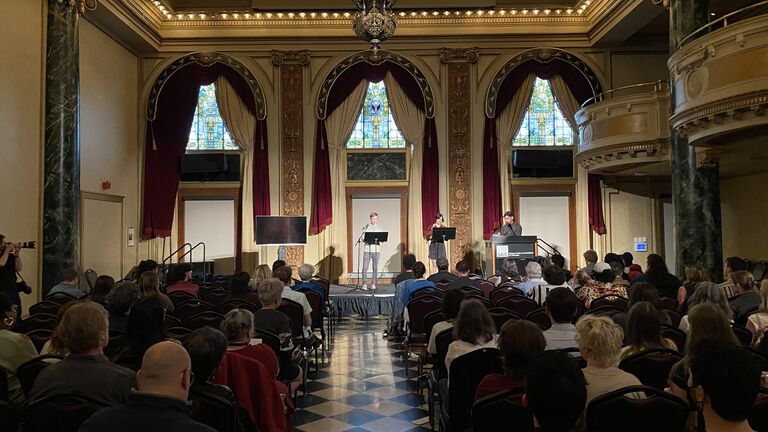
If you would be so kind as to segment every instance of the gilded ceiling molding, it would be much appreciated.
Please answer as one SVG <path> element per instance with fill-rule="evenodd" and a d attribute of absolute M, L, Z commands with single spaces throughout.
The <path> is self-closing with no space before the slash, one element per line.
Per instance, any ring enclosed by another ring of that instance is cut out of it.
<path fill-rule="evenodd" d="M 567 51 L 555 48 L 537 48 L 535 49 L 527 50 L 511 59 L 497 72 L 492 80 L 487 93 L 485 105 L 485 110 L 487 118 L 495 118 L 496 112 L 496 102 L 500 88 L 507 76 L 514 68 L 527 61 L 534 60 L 543 63 L 548 63 L 555 60 L 564 61 L 570 64 L 580 71 L 590 84 L 592 88 L 593 95 L 597 95 L 603 92 L 597 77 L 588 65 L 581 59 Z"/>
<path fill-rule="evenodd" d="M 176 60 L 163 70 L 153 84 L 149 93 L 147 113 L 147 120 L 154 121 L 156 117 L 157 104 L 160 93 L 164 85 L 173 74 L 188 65 L 193 63 L 201 65 L 205 67 L 209 67 L 217 63 L 221 63 L 230 67 L 240 74 L 246 81 L 250 87 L 254 96 L 257 119 L 262 120 L 266 119 L 266 104 L 263 92 L 257 80 L 251 71 L 247 67 L 237 60 L 225 54 L 214 52 L 198 52 L 188 54 Z"/>
<path fill-rule="evenodd" d="M 373 65 L 378 65 L 384 62 L 390 62 L 399 65 L 404 69 L 414 78 L 421 89 L 425 104 L 425 113 L 427 118 L 434 118 L 434 99 L 432 91 L 426 78 L 416 65 L 406 58 L 393 52 L 382 50 L 375 54 L 371 51 L 364 51 L 356 53 L 344 59 L 335 66 L 329 73 L 325 79 L 319 91 L 317 103 L 317 115 L 318 119 L 325 119 L 327 114 L 327 109 L 328 97 L 335 82 L 346 70 L 355 65 L 362 62 L 366 62 Z"/>
<path fill-rule="evenodd" d="M 94 10 L 97 5 L 97 0 L 54 0 L 57 4 L 62 5 L 67 5 L 71 7 L 76 7 L 80 14 L 84 14 L 88 10 Z"/>
<path fill-rule="evenodd" d="M 455 49 L 445 48 L 440 49 L 440 58 L 442 63 L 462 62 L 475 63 L 478 61 L 479 55 L 479 48 L 457 48 Z"/>
<path fill-rule="evenodd" d="M 271 50 L 271 58 L 273 65 L 278 66 L 285 64 L 297 64 L 303 66 L 305 66 L 309 64 L 311 56 L 309 50 L 289 51 Z"/>

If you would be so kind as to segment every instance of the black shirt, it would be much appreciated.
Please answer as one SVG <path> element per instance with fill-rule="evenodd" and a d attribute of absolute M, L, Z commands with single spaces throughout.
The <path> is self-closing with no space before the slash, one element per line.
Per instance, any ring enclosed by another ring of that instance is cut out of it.
<path fill-rule="evenodd" d="M 651 280 L 649 273 L 644 273 L 634 278 L 633 285 L 637 283 L 651 283 L 656 287 L 660 295 L 676 299 L 678 290 L 682 285 L 679 279 L 673 275 L 668 273 L 664 274 L 661 278 L 656 277 L 655 280 Z"/>
<path fill-rule="evenodd" d="M 457 276 L 450 272 L 446 271 L 440 271 L 440 272 L 430 275 L 427 280 L 434 283 L 445 282 L 452 282 L 457 279 Z"/>
<path fill-rule="evenodd" d="M 473 279 L 466 276 L 464 277 L 459 277 L 455 280 L 449 284 L 448 289 L 467 287 L 473 287 L 478 289 L 482 289 L 481 284 L 481 279 Z"/>
<path fill-rule="evenodd" d="M 215 429 L 193 420 L 187 415 L 192 406 L 185 401 L 173 398 L 135 392 L 130 394 L 126 405 L 101 409 L 90 417 L 80 428 L 80 432 L 102 431 L 121 432 L 215 432 Z"/>
<path fill-rule="evenodd" d="M 7 293 L 16 294 L 16 287 L 15 260 L 16 258 L 14 254 L 9 254 L 6 264 L 0 268 L 0 292 Z"/>
<path fill-rule="evenodd" d="M 393 283 L 396 285 L 401 282 L 408 280 L 415 279 L 415 277 L 412 271 L 408 271 L 406 272 L 400 273 L 395 279 Z"/>
<path fill-rule="evenodd" d="M 754 310 L 760 306 L 761 302 L 760 294 L 756 291 L 749 291 L 732 298 L 729 302 L 731 309 L 732 309 L 735 322 L 743 325 L 746 320 L 746 314 Z"/>
<path fill-rule="evenodd" d="M 254 328 L 260 330 L 272 333 L 280 338 L 281 344 L 281 351 L 292 350 L 291 336 L 292 332 L 291 323 L 288 317 L 283 313 L 274 309 L 259 309 L 254 315 Z"/>

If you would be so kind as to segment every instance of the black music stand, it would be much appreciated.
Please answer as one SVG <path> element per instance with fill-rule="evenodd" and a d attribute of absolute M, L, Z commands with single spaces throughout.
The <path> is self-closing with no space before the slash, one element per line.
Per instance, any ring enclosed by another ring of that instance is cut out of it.
<path fill-rule="evenodd" d="M 445 227 L 443 228 L 433 228 L 432 231 L 431 241 L 440 243 L 440 242 L 444 243 L 445 241 L 452 240 L 456 238 L 456 227 Z"/>

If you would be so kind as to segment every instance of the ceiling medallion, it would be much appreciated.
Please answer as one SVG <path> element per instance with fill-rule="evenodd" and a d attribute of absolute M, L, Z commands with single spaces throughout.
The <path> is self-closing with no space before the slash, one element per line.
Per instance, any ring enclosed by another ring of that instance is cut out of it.
<path fill-rule="evenodd" d="M 354 0 L 358 9 L 353 18 L 353 28 L 358 37 L 370 43 L 373 51 L 373 57 L 377 56 L 379 52 L 381 43 L 389 39 L 395 32 L 397 25 L 397 19 L 391 8 L 396 0 Z"/>

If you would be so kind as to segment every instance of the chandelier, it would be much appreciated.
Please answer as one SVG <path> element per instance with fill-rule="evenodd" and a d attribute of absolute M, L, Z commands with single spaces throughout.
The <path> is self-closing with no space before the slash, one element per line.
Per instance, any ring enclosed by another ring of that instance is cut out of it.
<path fill-rule="evenodd" d="M 395 0 L 354 0 L 357 7 L 357 11 L 353 18 L 353 28 L 358 37 L 370 43 L 373 51 L 374 55 L 378 54 L 381 43 L 389 39 L 395 32 L 397 25 L 397 20 L 392 10 Z"/>

